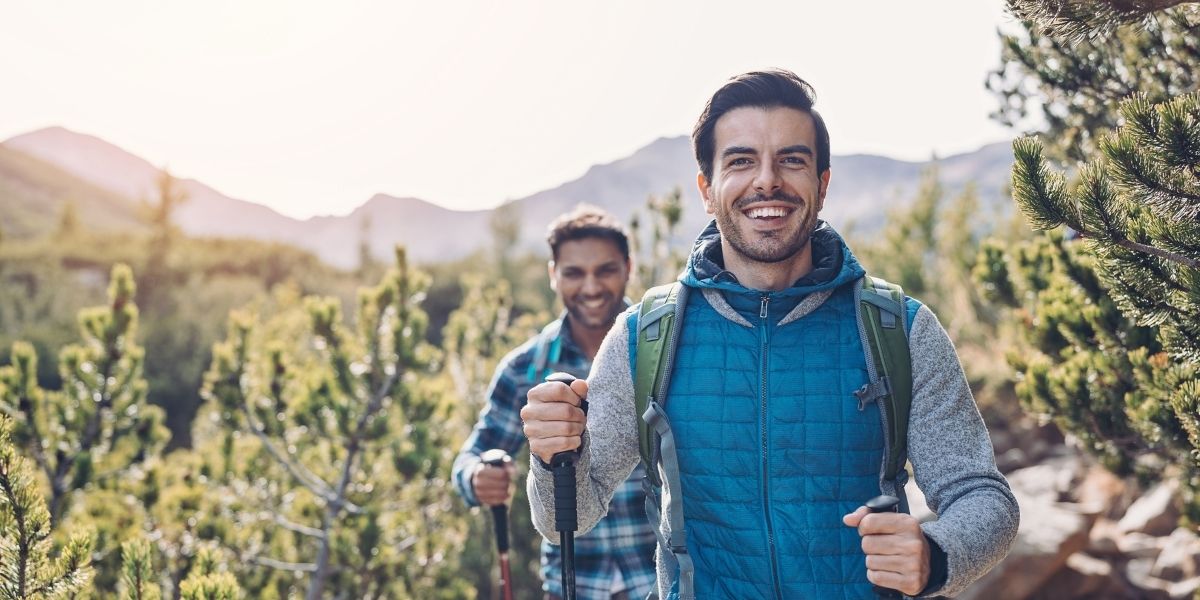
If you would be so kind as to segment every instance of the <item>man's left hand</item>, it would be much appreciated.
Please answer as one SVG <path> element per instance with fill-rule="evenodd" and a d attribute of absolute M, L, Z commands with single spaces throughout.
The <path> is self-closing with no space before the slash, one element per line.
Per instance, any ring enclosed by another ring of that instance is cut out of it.
<path fill-rule="evenodd" d="M 915 596 L 926 587 L 930 574 L 930 548 L 917 520 L 909 514 L 886 512 L 873 514 L 864 506 L 843 517 L 843 523 L 850 527 L 856 527 L 862 539 L 862 547 L 865 554 L 868 579 L 873 584 L 897 590 L 909 596 Z"/>

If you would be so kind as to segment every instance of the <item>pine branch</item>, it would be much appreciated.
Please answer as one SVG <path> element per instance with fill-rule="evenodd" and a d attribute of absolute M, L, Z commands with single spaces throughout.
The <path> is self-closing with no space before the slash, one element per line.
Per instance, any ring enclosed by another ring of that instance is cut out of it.
<path fill-rule="evenodd" d="M 272 558 L 259 556 L 253 556 L 245 559 L 257 565 L 280 570 L 306 572 L 315 572 L 317 569 L 317 565 L 313 563 L 290 562 L 277 560 Z"/>
<path fill-rule="evenodd" d="M 1065 190 L 1065 178 L 1059 173 L 1050 171 L 1043 160 L 1041 146 L 1035 137 L 1018 138 L 1013 142 L 1014 160 L 1012 181 L 1014 198 L 1035 229 L 1042 230 L 1054 229 L 1064 223 L 1076 229 L 1081 229 L 1077 210 L 1068 199 Z"/>
<path fill-rule="evenodd" d="M 290 521 L 277 512 L 271 511 L 267 511 L 271 516 L 274 523 L 292 532 L 323 540 L 327 538 L 326 532 L 319 529 L 303 525 Z"/>
<path fill-rule="evenodd" d="M 1108 35 L 1117 27 L 1147 19 L 1152 13 L 1187 4 L 1193 4 L 1195 0 L 1008 0 L 1008 9 L 1019 19 L 1037 22 L 1047 34 L 1057 36 L 1070 42 L 1079 42 Z"/>

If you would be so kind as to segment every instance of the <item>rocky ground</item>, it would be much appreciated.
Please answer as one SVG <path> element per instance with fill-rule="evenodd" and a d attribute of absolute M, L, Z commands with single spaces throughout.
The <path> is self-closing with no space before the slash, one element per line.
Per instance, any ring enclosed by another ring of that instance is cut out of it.
<path fill-rule="evenodd" d="M 1021 432 L 993 432 L 998 464 L 1010 481 L 1020 504 L 1022 519 L 1016 544 L 1003 563 L 957 598 L 973 600 L 1051 600 L 1200 599 L 1200 538 L 1195 530 L 1179 527 L 1179 500 L 1175 483 L 1163 483 L 1141 490 L 1134 482 L 1121 480 L 1063 440 L 1051 426 Z M 925 520 L 934 518 L 914 484 L 907 487 L 913 514 Z"/>

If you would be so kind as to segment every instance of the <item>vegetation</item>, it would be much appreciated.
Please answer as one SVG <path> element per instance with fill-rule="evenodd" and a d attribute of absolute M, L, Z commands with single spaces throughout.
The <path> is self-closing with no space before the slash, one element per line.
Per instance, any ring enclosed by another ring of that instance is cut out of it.
<path fill-rule="evenodd" d="M 1040 21 L 1025 21 L 1026 34 L 1037 43 L 1025 52 L 1014 37 L 1005 38 L 1004 64 L 996 73 L 1026 73 L 1035 86 L 994 86 L 1003 104 L 1000 119 L 1008 120 L 1012 110 L 1049 99 L 1048 136 L 1015 141 L 1014 198 L 1034 228 L 1048 232 L 1045 236 L 1016 246 L 999 239 L 985 244 L 977 274 L 996 302 L 1011 307 L 1013 319 L 1026 324 L 1020 346 L 1008 355 L 1019 376 L 1018 393 L 1026 409 L 1051 419 L 1120 474 L 1137 474 L 1145 481 L 1176 477 L 1182 483 L 1186 520 L 1200 523 L 1200 345 L 1200 225 L 1200 104 L 1197 100 L 1200 14 L 1193 4 L 1153 13 L 1167 3 L 1149 3 L 1121 18 L 1097 12 L 1104 24 L 1080 19 L 1071 31 L 1086 33 L 1084 41 L 1065 38 L 1043 11 L 1017 12 Z M 1054 171 L 1042 156 L 1087 161 L 1072 178 Z M 1144 27 L 1112 27 L 1131 18 L 1144 21 Z M 1063 3 L 1024 3 L 1053 7 Z"/>

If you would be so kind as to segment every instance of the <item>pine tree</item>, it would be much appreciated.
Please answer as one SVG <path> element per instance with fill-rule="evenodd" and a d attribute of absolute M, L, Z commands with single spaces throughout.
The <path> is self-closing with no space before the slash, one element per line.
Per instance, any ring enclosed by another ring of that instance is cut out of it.
<path fill-rule="evenodd" d="M 681 272 L 686 261 L 686 255 L 674 245 L 678 227 L 682 219 L 683 204 L 681 188 L 677 186 L 663 196 L 649 195 L 643 211 L 636 211 L 631 218 L 629 226 L 630 252 L 634 258 L 635 266 L 629 286 L 628 294 L 640 298 L 646 289 L 672 281 Z M 649 225 L 648 240 L 643 240 L 643 217 Z"/>
<path fill-rule="evenodd" d="M 1145 23 L 1079 39 L 1066 39 L 1045 31 L 1041 23 L 1024 19 L 1022 32 L 1001 35 L 1002 48 L 1001 65 L 988 76 L 987 86 L 996 96 L 1000 106 L 992 116 L 1004 125 L 1027 129 L 1035 125 L 1042 134 L 1048 158 L 1059 161 L 1084 161 L 1097 154 L 1099 138 L 1120 124 L 1119 103 L 1138 92 L 1153 102 L 1162 102 L 1176 96 L 1200 90 L 1200 8 L 1193 4 L 1146 16 Z M 1030 7 L 1017 10 L 1018 16 L 1036 17 L 1062 3 L 1082 7 L 1084 14 L 1103 15 L 1102 5 L 1139 3 L 1103 0 L 1062 0 L 1055 2 L 1032 0 L 1019 3 Z"/>
<path fill-rule="evenodd" d="M 1066 40 L 1087 40 L 1107 35 L 1120 26 L 1148 21 L 1151 13 L 1181 5 L 1194 4 L 1194 0 L 1007 0 L 1009 11 L 1021 19 L 1039 23 L 1047 32 Z"/>
<path fill-rule="evenodd" d="M 501 280 L 487 286 L 481 277 L 466 276 L 462 284 L 467 291 L 461 305 L 451 316 L 445 330 L 445 372 L 454 383 L 456 395 L 463 409 L 456 429 L 462 433 L 455 439 L 454 448 L 459 448 L 485 403 L 487 389 L 499 360 L 538 331 L 551 317 L 545 312 L 528 313 L 513 319 L 513 300 L 507 281 Z M 518 468 L 514 495 L 509 505 L 510 535 L 510 567 L 512 571 L 514 596 L 521 598 L 541 596 L 541 582 L 538 572 L 541 538 L 533 526 L 523 477 L 528 471 L 529 453 L 513 456 Z M 480 597 L 493 598 L 499 592 L 494 561 L 495 543 L 490 511 L 476 508 L 469 511 L 469 533 L 463 553 L 463 571 L 476 574 L 475 587 Z"/>
<path fill-rule="evenodd" d="M 30 468 L 20 456 L 11 440 L 13 424 L 7 417 L 0 417 L 0 597 L 23 600 L 38 600 L 68 597 L 86 590 L 91 574 L 90 562 L 91 544 L 90 535 L 79 531 L 75 532 L 55 557 L 52 552 L 50 515 Z"/>
<path fill-rule="evenodd" d="M 1081 88 L 1089 91 L 1051 109 L 1049 138 L 1056 144 L 1048 150 L 1031 137 L 1014 142 L 1013 196 L 1034 227 L 1050 233 L 1034 243 L 1008 247 L 993 243 L 983 249 L 979 274 L 995 299 L 1010 304 L 1026 325 L 1026 348 L 1008 358 L 1021 375 L 1018 391 L 1028 410 L 1051 418 L 1119 474 L 1137 473 L 1144 481 L 1174 476 L 1182 480 L 1187 520 L 1200 523 L 1200 267 L 1200 103 L 1195 89 L 1200 57 L 1200 12 L 1192 4 L 1147 16 L 1143 29 L 1129 26 L 1110 31 L 1091 22 L 1088 39 L 1073 46 L 1065 38 L 1048 38 L 1055 52 L 1025 55 L 1021 68 L 1034 70 L 1047 97 L 1069 98 Z M 1046 165 L 1043 153 L 1089 160 L 1072 182 Z M 1117 69 L 1106 74 L 1087 65 Z M 1129 95 L 1117 111 L 1112 102 Z M 1147 3 L 1139 9 L 1145 15 L 1154 7 Z M 1076 132 L 1056 140 L 1063 131 Z"/>
<path fill-rule="evenodd" d="M 81 343 L 65 347 L 60 354 L 59 366 L 63 382 L 62 391 L 42 390 L 37 379 L 37 356 L 30 345 L 18 342 L 12 349 L 13 364 L 0 370 L 0 409 L 14 419 L 14 440 L 29 453 L 49 482 L 49 506 L 52 523 L 61 520 L 70 506 L 72 493 L 89 485 L 117 482 L 132 468 L 159 452 L 167 440 L 161 411 L 146 402 L 146 383 L 142 376 L 143 351 L 136 341 L 138 307 L 133 303 L 134 283 L 130 269 L 122 264 L 113 268 L 106 306 L 84 309 L 79 316 Z"/>
<path fill-rule="evenodd" d="M 232 317 L 229 338 L 214 349 L 213 364 L 206 378 L 205 397 L 215 403 L 213 416 L 230 434 L 220 439 L 222 463 L 208 466 L 224 504 L 220 510 L 234 521 L 221 543 L 239 553 L 239 562 L 267 569 L 244 569 L 239 579 L 256 597 L 288 597 L 303 592 L 308 600 L 327 597 L 330 592 L 357 598 L 465 598 L 467 589 L 454 570 L 455 549 L 462 546 L 463 524 L 455 514 L 446 476 L 453 451 L 449 444 L 450 408 L 447 391 L 428 375 L 428 364 L 437 356 L 423 343 L 426 318 L 417 306 L 425 285 L 424 276 L 410 269 L 402 249 L 397 249 L 395 266 L 377 287 L 361 291 L 355 329 L 344 325 L 337 300 L 308 297 L 304 303 L 308 324 L 303 335 L 295 330 L 296 312 L 286 312 L 264 322 L 245 313 Z"/>

